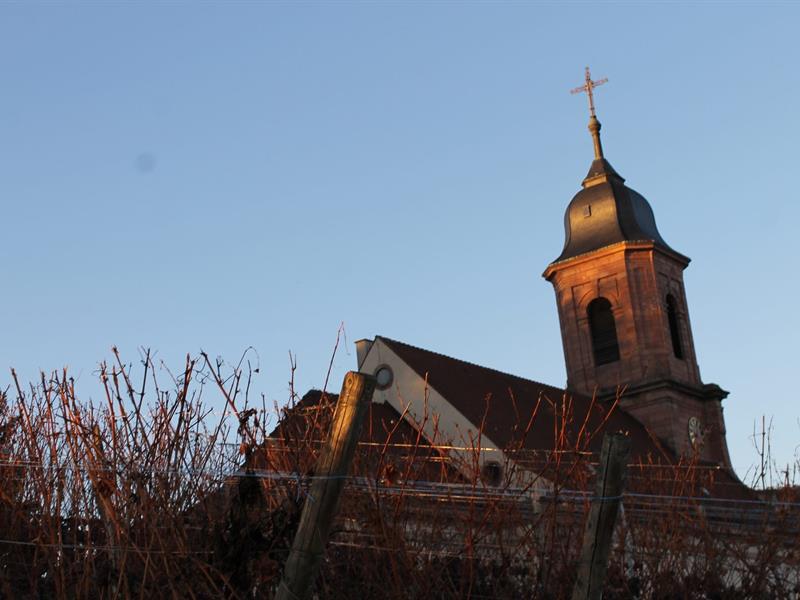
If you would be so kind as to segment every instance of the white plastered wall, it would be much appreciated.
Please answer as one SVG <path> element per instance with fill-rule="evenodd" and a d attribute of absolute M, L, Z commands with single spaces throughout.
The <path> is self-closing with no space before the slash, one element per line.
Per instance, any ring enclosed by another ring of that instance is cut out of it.
<path fill-rule="evenodd" d="M 552 484 L 538 474 L 523 471 L 510 461 L 497 444 L 483 433 L 479 439 L 477 428 L 437 390 L 407 364 L 378 337 L 373 342 L 360 366 L 360 372 L 375 374 L 380 366 L 388 364 L 394 375 L 391 385 L 385 390 L 376 389 L 373 396 L 373 403 L 387 402 L 417 429 L 421 428 L 427 440 L 439 446 L 445 446 L 449 455 L 467 476 L 474 475 L 476 465 L 479 473 L 486 463 L 495 462 L 502 466 L 504 473 L 511 472 L 514 485 L 535 487 L 537 498 L 541 490 L 552 488 Z"/>

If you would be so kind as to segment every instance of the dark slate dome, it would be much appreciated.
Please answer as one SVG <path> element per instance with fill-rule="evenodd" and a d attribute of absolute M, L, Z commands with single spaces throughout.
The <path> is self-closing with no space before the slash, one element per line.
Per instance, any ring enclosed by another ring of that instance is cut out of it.
<path fill-rule="evenodd" d="M 664 249 L 674 252 L 663 239 L 657 229 L 652 208 L 643 196 L 624 185 L 624 180 L 601 154 L 593 162 L 583 184 L 583 189 L 574 196 L 565 212 L 565 245 L 561 255 L 553 262 L 558 262 L 623 241 L 651 241 Z"/>

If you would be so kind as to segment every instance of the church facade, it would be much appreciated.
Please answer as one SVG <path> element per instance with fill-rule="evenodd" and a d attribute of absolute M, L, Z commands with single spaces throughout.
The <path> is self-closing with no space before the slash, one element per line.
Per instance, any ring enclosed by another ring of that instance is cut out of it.
<path fill-rule="evenodd" d="M 560 255 L 546 267 L 543 276 L 554 288 L 567 372 L 566 388 L 547 385 L 472 364 L 380 336 L 356 342 L 359 371 L 374 374 L 378 382 L 373 402 L 387 404 L 433 443 L 447 442 L 455 453 L 467 453 L 479 443 L 482 469 L 508 469 L 509 455 L 499 459 L 497 453 L 514 441 L 514 425 L 508 414 L 536 410 L 543 397 L 552 412 L 568 397 L 573 413 L 589 421 L 596 418 L 606 430 L 625 430 L 632 438 L 634 459 L 651 460 L 656 454 L 672 463 L 688 456 L 719 469 L 738 483 L 732 470 L 726 443 L 722 401 L 728 394 L 717 385 L 702 382 L 693 341 L 683 272 L 691 260 L 668 245 L 657 229 L 654 214 L 645 197 L 628 187 L 604 156 L 592 95 L 594 85 L 587 71 L 586 84 L 578 90 L 589 93 L 590 129 L 595 155 L 581 188 L 565 208 L 565 245 Z M 545 449 L 556 442 L 548 424 L 539 429 L 534 425 L 524 443 L 527 447 Z M 613 419 L 605 413 L 613 405 Z"/>

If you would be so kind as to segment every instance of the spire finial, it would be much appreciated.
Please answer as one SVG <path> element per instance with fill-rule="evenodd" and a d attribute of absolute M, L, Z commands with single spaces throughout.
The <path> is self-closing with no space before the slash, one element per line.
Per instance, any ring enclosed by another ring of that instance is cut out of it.
<path fill-rule="evenodd" d="M 601 125 L 596 116 L 594 102 L 593 89 L 607 82 L 609 78 L 604 78 L 596 81 L 592 81 L 589 67 L 587 66 L 585 70 L 585 84 L 571 90 L 571 94 L 586 93 L 588 98 L 590 113 L 589 129 L 592 136 L 594 145 L 595 159 L 599 159 L 603 158 L 603 153 L 600 138 L 600 133 Z"/>

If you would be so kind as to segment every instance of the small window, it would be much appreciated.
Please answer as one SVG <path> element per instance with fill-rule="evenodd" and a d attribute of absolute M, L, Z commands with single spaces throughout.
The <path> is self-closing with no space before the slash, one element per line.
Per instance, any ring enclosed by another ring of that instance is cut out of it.
<path fill-rule="evenodd" d="M 684 357 L 680 332 L 680 327 L 675 298 L 669 293 L 666 298 L 667 315 L 674 356 L 679 359 L 683 359 Z"/>
<path fill-rule="evenodd" d="M 484 482 L 487 486 L 495 487 L 499 486 L 502 482 L 503 473 L 501 465 L 496 462 L 492 461 L 490 462 L 486 462 L 483 466 L 481 474 Z"/>
<path fill-rule="evenodd" d="M 376 384 L 377 389 L 382 390 L 388 389 L 392 385 L 394 377 L 392 370 L 388 365 L 383 364 L 378 367 L 375 372 Z"/>
<path fill-rule="evenodd" d="M 610 302 L 605 298 L 599 297 L 590 303 L 587 310 L 591 335 L 593 353 L 596 366 L 618 361 L 620 357 L 615 322 Z"/>

